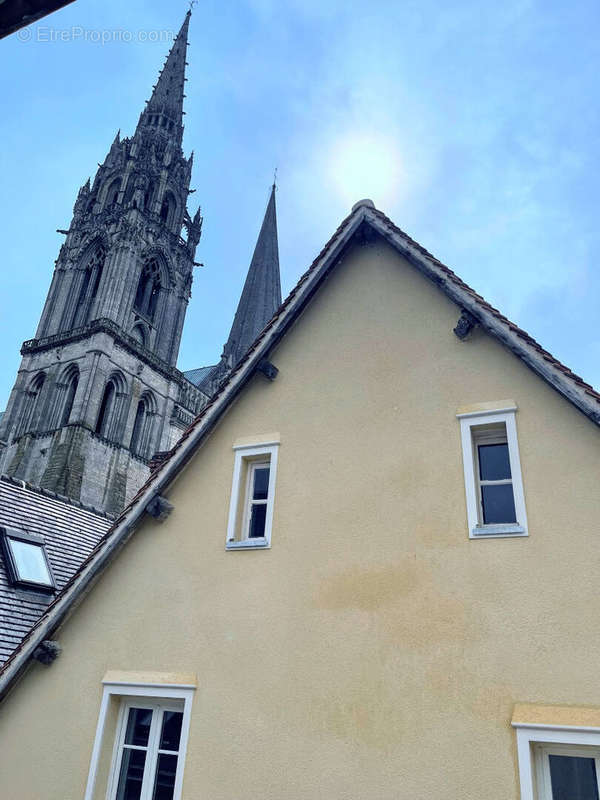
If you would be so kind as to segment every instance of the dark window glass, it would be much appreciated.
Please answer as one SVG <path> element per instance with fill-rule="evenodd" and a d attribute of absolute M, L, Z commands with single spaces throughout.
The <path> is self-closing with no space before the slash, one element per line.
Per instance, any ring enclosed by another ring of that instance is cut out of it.
<path fill-rule="evenodd" d="M 88 267 L 85 271 L 83 277 L 77 303 L 77 310 L 84 304 L 88 289 L 92 273 L 92 269 Z"/>
<path fill-rule="evenodd" d="M 139 281 L 134 302 L 134 307 L 141 311 L 144 298 L 145 290 L 145 286 L 148 278 L 144 273 Z"/>
<path fill-rule="evenodd" d="M 553 800 L 599 800 L 595 762 L 593 758 L 576 757 L 555 755 L 550 755 L 549 759 Z"/>
<path fill-rule="evenodd" d="M 59 427 L 62 427 L 68 423 L 72 409 L 78 384 L 78 375 L 74 374 L 69 381 L 67 389 L 64 403 L 59 422 Z"/>
<path fill-rule="evenodd" d="M 153 800 L 172 800 L 174 791 L 177 763 L 178 757 L 174 755 L 159 754 L 158 758 L 153 796 Z"/>
<path fill-rule="evenodd" d="M 260 504 L 253 504 L 251 513 L 251 517 L 249 534 L 249 538 L 253 538 L 264 537 L 267 505 L 265 502 Z"/>
<path fill-rule="evenodd" d="M 115 389 L 114 385 L 111 380 L 107 385 L 105 389 L 100 409 L 96 426 L 96 432 L 102 436 L 106 436 L 112 402 L 114 397 Z"/>
<path fill-rule="evenodd" d="M 130 449 L 137 455 L 142 455 L 141 449 L 142 441 L 142 433 L 144 425 L 146 410 L 145 402 L 142 398 L 138 403 L 131 440 Z"/>
<path fill-rule="evenodd" d="M 129 711 L 125 740 L 125 744 L 147 747 L 152 715 L 152 709 L 131 708 Z"/>
<path fill-rule="evenodd" d="M 155 314 L 159 295 L 160 284 L 156 281 L 153 281 L 152 288 L 148 304 L 147 316 L 151 319 L 153 319 Z"/>
<path fill-rule="evenodd" d="M 270 472 L 269 466 L 264 468 L 257 468 L 254 472 L 254 476 L 253 499 L 258 500 L 266 500 L 268 495 L 269 474 Z"/>
<path fill-rule="evenodd" d="M 141 792 L 146 755 L 146 751 L 134 749 L 124 748 L 123 751 L 116 800 L 139 800 Z"/>
<path fill-rule="evenodd" d="M 516 522 L 516 516 L 512 484 L 481 485 L 482 500 L 483 520 L 484 524 L 505 523 L 512 523 Z"/>
<path fill-rule="evenodd" d="M 496 480 L 511 479 L 511 474 L 508 447 L 507 443 L 501 443 L 497 444 L 478 445 L 480 476 L 480 480 Z"/>
<path fill-rule="evenodd" d="M 165 711 L 163 717 L 161 737 L 159 749 L 164 750 L 179 751 L 179 746 L 183 714 L 183 712 Z"/>

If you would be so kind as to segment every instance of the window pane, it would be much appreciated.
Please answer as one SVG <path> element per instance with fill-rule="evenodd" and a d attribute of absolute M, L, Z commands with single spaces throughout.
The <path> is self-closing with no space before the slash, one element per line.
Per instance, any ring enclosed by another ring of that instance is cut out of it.
<path fill-rule="evenodd" d="M 163 717 L 162 729 L 159 749 L 178 751 L 179 747 L 180 738 L 183 715 L 183 712 L 165 711 Z"/>
<path fill-rule="evenodd" d="M 249 538 L 264 537 L 267 505 L 266 503 L 252 504 L 250 527 L 249 534 Z"/>
<path fill-rule="evenodd" d="M 483 485 L 481 488 L 482 494 L 483 520 L 484 524 L 503 523 L 516 523 L 516 516 L 512 484 L 503 484 L 495 485 L 491 485 Z"/>
<path fill-rule="evenodd" d="M 41 546 L 10 538 L 9 542 L 14 558 L 19 579 L 48 585 L 52 585 L 52 582 Z"/>
<path fill-rule="evenodd" d="M 549 758 L 553 800 L 599 800 L 595 763 L 593 758 L 550 755 Z"/>
<path fill-rule="evenodd" d="M 116 800 L 139 800 L 141 792 L 146 755 L 146 751 L 131 749 L 125 747 L 123 750 Z"/>
<path fill-rule="evenodd" d="M 178 757 L 174 755 L 159 754 L 158 758 L 154 790 L 151 800 L 172 800 L 174 791 L 177 762 Z"/>
<path fill-rule="evenodd" d="M 125 743 L 133 745 L 147 747 L 153 709 L 130 708 L 129 712 L 125 739 Z"/>
<path fill-rule="evenodd" d="M 267 499 L 268 494 L 268 490 L 270 467 L 265 467 L 263 468 L 258 468 L 254 470 L 254 476 L 253 499 Z"/>
<path fill-rule="evenodd" d="M 478 445 L 480 476 L 481 480 L 494 480 L 511 479 L 509 455 L 507 442 L 498 444 Z"/>

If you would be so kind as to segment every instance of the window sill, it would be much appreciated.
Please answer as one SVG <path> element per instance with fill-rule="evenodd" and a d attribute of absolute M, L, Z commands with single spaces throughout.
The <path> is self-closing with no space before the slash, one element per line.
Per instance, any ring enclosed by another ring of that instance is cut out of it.
<path fill-rule="evenodd" d="M 523 526 L 516 523 L 504 523 L 502 524 L 496 524 L 478 525 L 473 528 L 470 534 L 470 538 L 497 538 L 520 537 L 525 537 L 529 535 Z"/>
<path fill-rule="evenodd" d="M 263 549 L 270 548 L 270 543 L 265 537 L 255 538 L 237 541 L 228 541 L 226 544 L 226 550 L 249 549 Z"/>

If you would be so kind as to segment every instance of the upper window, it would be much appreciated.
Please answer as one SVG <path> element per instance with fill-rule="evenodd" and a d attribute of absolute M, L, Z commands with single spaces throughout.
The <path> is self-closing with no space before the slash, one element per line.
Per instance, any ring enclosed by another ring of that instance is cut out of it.
<path fill-rule="evenodd" d="M 243 538 L 248 539 L 264 538 L 265 534 L 267 505 L 268 505 L 268 493 L 270 473 L 270 461 L 259 461 L 248 464 L 248 478 L 246 492 L 246 500 L 245 517 L 243 522 L 242 531 Z"/>
<path fill-rule="evenodd" d="M 275 483 L 277 466 L 278 444 L 272 442 L 261 445 L 243 445 L 234 447 L 235 453 L 234 470 L 226 545 L 228 549 L 255 547 L 269 547 L 271 542 L 271 534 L 274 504 Z"/>
<path fill-rule="evenodd" d="M 9 580 L 11 584 L 27 588 L 35 588 L 39 590 L 52 591 L 55 587 L 47 556 L 45 551 L 43 538 L 10 528 L 0 529 L 3 552 Z"/>
<path fill-rule="evenodd" d="M 472 428 L 472 432 L 477 470 L 478 493 L 477 491 L 479 525 L 508 523 L 516 523 L 513 485 L 505 423 L 496 426 L 483 426 Z"/>
<path fill-rule="evenodd" d="M 527 525 L 515 420 L 516 406 L 508 408 L 460 413 L 456 416 L 460 419 L 469 533 L 470 537 L 487 536 L 527 536 Z"/>

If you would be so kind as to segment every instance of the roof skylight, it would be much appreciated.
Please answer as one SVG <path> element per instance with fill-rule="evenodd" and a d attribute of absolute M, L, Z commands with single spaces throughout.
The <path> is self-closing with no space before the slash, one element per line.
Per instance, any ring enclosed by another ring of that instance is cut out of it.
<path fill-rule="evenodd" d="M 47 556 L 42 538 L 22 531 L 10 528 L 3 528 L 1 538 L 2 548 L 8 577 L 11 584 L 41 590 L 53 590 L 55 586 Z"/>

